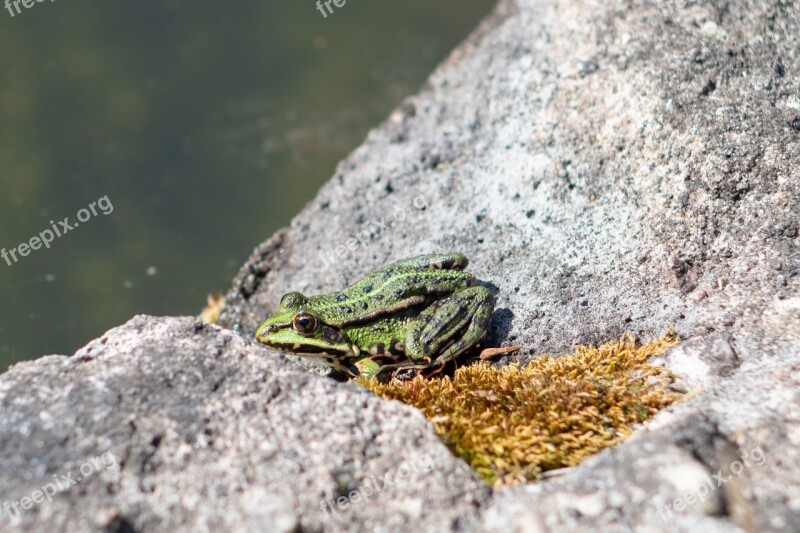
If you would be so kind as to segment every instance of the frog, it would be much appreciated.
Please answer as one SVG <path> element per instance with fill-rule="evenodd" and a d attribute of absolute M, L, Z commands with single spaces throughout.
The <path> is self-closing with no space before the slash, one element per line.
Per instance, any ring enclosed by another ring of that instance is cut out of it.
<path fill-rule="evenodd" d="M 289 292 L 281 298 L 278 310 L 264 321 L 256 330 L 255 339 L 265 346 L 281 352 L 300 356 L 325 365 L 348 376 L 376 377 L 388 370 L 441 368 L 477 347 L 487 335 L 495 305 L 495 297 L 487 287 L 477 284 L 476 276 L 463 270 L 470 264 L 468 258 L 460 253 L 422 255 L 396 261 L 370 273 L 361 280 L 342 290 L 318 296 L 307 296 L 299 292 Z"/>

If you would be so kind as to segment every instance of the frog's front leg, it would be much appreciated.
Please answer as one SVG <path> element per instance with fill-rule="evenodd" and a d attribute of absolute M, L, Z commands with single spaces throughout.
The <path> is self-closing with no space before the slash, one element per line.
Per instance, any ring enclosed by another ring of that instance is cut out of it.
<path fill-rule="evenodd" d="M 480 286 L 473 286 L 457 292 L 448 297 L 433 303 L 410 322 L 406 331 L 405 346 L 405 354 L 412 361 L 428 358 L 432 359 L 431 364 L 442 363 L 452 360 L 477 345 L 487 333 L 495 303 L 494 297 L 487 288 Z"/>

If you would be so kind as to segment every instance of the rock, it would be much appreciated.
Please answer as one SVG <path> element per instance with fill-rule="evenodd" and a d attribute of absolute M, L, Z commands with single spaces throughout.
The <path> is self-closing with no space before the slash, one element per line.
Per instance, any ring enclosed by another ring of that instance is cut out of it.
<path fill-rule="evenodd" d="M 679 378 L 675 384 L 686 392 L 713 385 L 719 376 L 728 376 L 738 365 L 738 359 L 728 339 L 720 335 L 711 334 L 706 336 L 689 339 L 670 349 L 663 356 L 654 358 L 650 363 L 658 365 L 666 364 Z"/>
<path fill-rule="evenodd" d="M 487 500 L 489 491 L 465 463 L 453 457 L 418 411 L 397 402 L 385 402 L 357 385 L 341 384 L 309 372 L 233 333 L 186 318 L 138 317 L 89 344 L 72 357 L 53 356 L 17 365 L 0 378 L 0 447 L 4 459 L 0 471 L 0 493 L 12 510 L 3 509 L 0 527 L 17 526 L 25 530 L 204 531 L 264 531 L 337 530 L 392 531 L 411 521 L 433 531 L 476 527 L 478 506 Z M 58 479 L 64 479 L 62 487 L 54 485 L 52 501 L 45 500 L 25 510 L 17 503 Z"/>
<path fill-rule="evenodd" d="M 795 3 L 730 1 L 723 4 L 504 0 L 476 32 L 443 63 L 419 94 L 409 98 L 355 150 L 293 222 L 257 248 L 234 281 L 218 328 L 202 327 L 187 319 L 136 318 L 69 358 L 49 357 L 18 365 L 0 378 L 0 494 L 14 501 L 111 450 L 116 464 L 21 514 L 24 527 L 129 530 L 300 530 L 537 531 L 558 530 L 747 531 L 800 529 L 800 208 L 800 138 L 797 134 L 800 10 Z M 526 346 L 517 361 L 612 339 L 627 331 L 648 340 L 673 327 L 687 342 L 658 361 L 682 375 L 689 397 L 665 410 L 625 442 L 538 483 L 489 493 L 463 463 L 451 456 L 418 413 L 399 404 L 384 402 L 355 387 L 308 373 L 249 341 L 258 324 L 290 289 L 312 294 L 339 289 L 393 259 L 446 250 L 462 251 L 472 259 L 470 270 L 498 293 L 491 344 Z M 326 515 L 319 502 L 342 496 L 429 454 L 436 466 L 428 472 L 416 470 L 375 498 Z"/>

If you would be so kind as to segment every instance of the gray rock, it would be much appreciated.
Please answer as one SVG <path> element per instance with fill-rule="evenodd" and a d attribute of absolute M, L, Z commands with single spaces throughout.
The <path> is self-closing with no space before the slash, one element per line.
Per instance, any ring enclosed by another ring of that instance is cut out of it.
<path fill-rule="evenodd" d="M 418 95 L 409 98 L 342 163 L 330 181 L 288 227 L 257 248 L 235 280 L 220 324 L 234 333 L 180 319 L 137 318 L 69 358 L 51 357 L 19 365 L 0 378 L 0 495 L 15 500 L 111 449 L 117 464 L 21 514 L 24 526 L 43 530 L 59 527 L 153 530 L 339 530 L 575 531 L 588 529 L 667 531 L 800 530 L 800 139 L 795 123 L 800 109 L 800 7 L 790 2 L 661 3 L 506 0 L 441 66 Z M 311 294 L 340 289 L 390 260 L 444 250 L 459 250 L 472 258 L 471 271 L 499 293 L 491 344 L 524 344 L 523 363 L 540 354 L 571 351 L 575 343 L 601 343 L 628 331 L 648 340 L 673 327 L 687 342 L 655 361 L 681 374 L 688 398 L 661 413 L 622 444 L 536 484 L 488 493 L 461 461 L 453 458 L 414 409 L 376 399 L 357 387 L 311 374 L 246 340 L 289 289 Z M 429 473 L 416 470 L 371 500 L 327 516 L 319 504 L 428 455 L 436 465 Z"/>
<path fill-rule="evenodd" d="M 396 531 L 409 522 L 423 524 L 431 531 L 475 527 L 479 505 L 486 502 L 489 491 L 465 463 L 453 457 L 418 411 L 397 402 L 383 401 L 361 387 L 311 374 L 233 333 L 186 318 L 158 318 L 139 316 L 85 347 L 70 358 L 55 356 L 17 365 L 0 379 L 0 448 L 4 453 L 0 477 L 0 495 L 13 506 L 3 512 L 0 527 L 43 530 L 273 531 L 328 530 Z M 23 510 L 21 501 L 39 490 L 49 491 L 52 496 Z"/>

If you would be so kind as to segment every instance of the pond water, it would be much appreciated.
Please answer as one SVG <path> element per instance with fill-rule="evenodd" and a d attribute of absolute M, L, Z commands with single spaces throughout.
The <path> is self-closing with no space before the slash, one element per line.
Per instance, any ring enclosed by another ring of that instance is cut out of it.
<path fill-rule="evenodd" d="M 256 245 L 286 224 L 332 174 L 336 164 L 407 95 L 415 93 L 432 70 L 493 8 L 493 0 L 349 1 L 322 14 L 313 2 L 170 0 L 143 2 L 87 0 L 40 2 L 0 10 L 0 247 L 6 251 L 0 263 L 0 372 L 13 362 L 51 353 L 67 354 L 136 314 L 195 315 L 204 307 L 207 293 L 228 291 L 232 277 Z"/>

